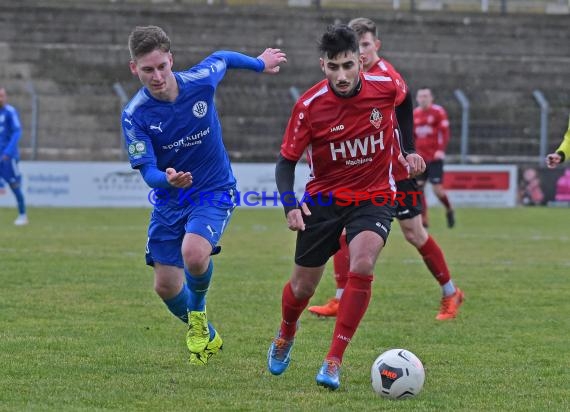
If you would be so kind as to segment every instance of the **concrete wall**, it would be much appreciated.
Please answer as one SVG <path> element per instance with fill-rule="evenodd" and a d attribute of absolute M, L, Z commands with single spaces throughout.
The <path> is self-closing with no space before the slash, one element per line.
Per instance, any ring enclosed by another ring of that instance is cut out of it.
<path fill-rule="evenodd" d="M 127 35 L 135 25 L 158 24 L 171 35 L 177 69 L 188 67 L 216 49 L 231 49 L 257 56 L 265 47 L 281 47 L 287 51 L 290 60 L 278 77 L 242 72 L 231 72 L 219 88 L 217 99 L 228 149 L 234 159 L 271 161 L 275 159 L 292 104 L 289 88 L 294 85 L 302 91 L 321 79 L 315 43 L 326 25 L 364 15 L 375 19 L 380 29 L 384 54 L 402 72 L 412 89 L 422 86 L 433 87 L 438 102 L 447 107 L 451 118 L 453 136 L 449 150 L 451 154 L 459 153 L 460 108 L 453 96 L 453 89 L 462 88 L 472 101 L 471 153 L 481 156 L 494 154 L 524 156 L 538 156 L 539 111 L 532 97 L 533 89 L 541 89 L 552 104 L 549 148 L 554 148 L 564 133 L 570 109 L 570 30 L 567 16 L 526 15 L 508 16 L 456 13 L 451 14 L 422 12 L 414 14 L 373 10 L 368 11 L 230 7 L 180 4 L 70 3 L 24 0 L 0 5 L 0 81 L 8 86 L 14 103 L 20 107 L 24 123 L 28 125 L 29 113 L 25 83 L 32 79 L 40 94 L 40 159 L 117 160 L 120 156 L 119 102 L 112 90 L 112 84 L 119 80 L 131 95 L 139 87 L 128 71 Z M 29 134 L 23 138 L 24 157 L 29 154 Z"/>

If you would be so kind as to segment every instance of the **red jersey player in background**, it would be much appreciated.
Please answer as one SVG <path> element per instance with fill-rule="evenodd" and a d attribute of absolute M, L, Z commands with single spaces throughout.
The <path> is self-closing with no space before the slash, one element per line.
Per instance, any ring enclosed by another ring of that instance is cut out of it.
<path fill-rule="evenodd" d="M 450 136 L 448 115 L 442 106 L 433 103 L 433 96 L 430 88 L 422 88 L 417 91 L 416 99 L 419 106 L 414 111 L 414 134 L 416 149 L 419 154 L 425 159 L 427 167 L 423 175 L 417 178 L 418 183 L 423 194 L 426 182 L 429 181 L 432 185 L 434 193 L 446 209 L 446 216 L 448 228 L 452 228 L 455 224 L 455 220 L 454 211 L 443 187 L 443 163 L 445 156 L 445 152 Z M 425 196 L 422 196 L 424 207 L 422 214 L 424 227 L 428 227 L 427 204 L 425 201 Z"/>
<path fill-rule="evenodd" d="M 455 317 L 464 298 L 463 292 L 454 286 L 443 252 L 437 243 L 427 232 L 423 226 L 421 217 L 422 205 L 421 199 L 414 195 L 418 193 L 419 189 L 415 179 L 409 177 L 408 169 L 397 159 L 401 151 L 397 150 L 394 154 L 393 165 L 397 191 L 406 194 L 403 204 L 397 204 L 395 216 L 398 220 L 402 231 L 407 241 L 417 249 L 429 270 L 441 287 L 442 295 L 440 306 L 436 319 L 441 320 L 447 320 Z M 363 71 L 376 75 L 388 75 L 395 79 L 397 83 L 405 85 L 403 78 L 385 58 L 378 56 L 381 45 L 377 32 L 377 28 L 374 22 L 367 18 L 357 18 L 349 21 L 349 26 L 358 34 L 361 58 L 363 62 Z M 349 270 L 349 252 L 344 232 L 340 239 L 340 249 L 334 256 L 334 273 L 336 284 L 336 296 L 328 300 L 325 305 L 308 307 L 309 311 L 319 316 L 332 317 L 337 315 L 339 302 L 345 287 Z M 412 130 L 406 130 L 402 128 L 402 132 L 409 135 L 406 141 L 413 141 Z M 406 147 L 405 152 L 413 152 L 413 147 Z M 411 96 L 408 91 L 407 98 L 411 100 Z"/>
<path fill-rule="evenodd" d="M 373 76 L 360 72 L 359 48 L 357 34 L 346 25 L 329 26 L 318 45 L 321 53 L 320 64 L 326 78 L 312 87 L 300 97 L 293 109 L 284 137 L 276 167 L 276 183 L 284 204 L 288 227 L 297 232 L 295 263 L 292 274 L 282 293 L 282 319 L 280 327 L 268 350 L 267 367 L 272 374 L 279 375 L 287 370 L 299 319 L 319 283 L 327 261 L 339 248 L 339 238 L 345 227 L 350 253 L 348 280 L 340 304 L 329 351 L 316 376 L 317 384 L 333 390 L 340 386 L 340 369 L 344 353 L 366 311 L 370 300 L 374 266 L 388 236 L 395 207 L 390 199 L 396 194 L 391 170 L 394 146 L 395 107 L 405 100 L 405 85 L 397 85 L 395 79 L 385 75 Z M 300 209 L 294 197 L 294 184 L 295 166 L 307 149 L 311 175 Z M 426 164 L 416 153 L 406 155 L 411 173 L 422 173 Z M 399 108 L 398 118 L 412 128 L 413 106 L 411 101 Z"/>

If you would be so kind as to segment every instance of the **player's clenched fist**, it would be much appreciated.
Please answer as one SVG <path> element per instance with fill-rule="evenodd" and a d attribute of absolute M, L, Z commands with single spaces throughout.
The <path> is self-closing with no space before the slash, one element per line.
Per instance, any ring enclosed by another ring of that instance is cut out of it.
<path fill-rule="evenodd" d="M 305 224 L 303 218 L 303 214 L 307 216 L 312 215 L 307 205 L 303 203 L 301 205 L 301 209 L 294 209 L 290 211 L 287 215 L 287 221 L 289 229 L 295 231 L 305 231 Z"/>

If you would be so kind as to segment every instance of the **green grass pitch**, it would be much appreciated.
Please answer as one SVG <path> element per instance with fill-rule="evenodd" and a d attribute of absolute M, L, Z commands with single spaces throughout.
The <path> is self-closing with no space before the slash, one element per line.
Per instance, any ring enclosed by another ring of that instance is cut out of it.
<path fill-rule="evenodd" d="M 220 410 L 385 411 L 570 411 L 570 243 L 568 210 L 539 208 L 521 209 L 458 209 L 456 229 L 446 229 L 442 209 L 431 209 L 431 233 L 443 248 L 455 280 L 467 295 L 458 319 L 443 323 L 435 320 L 441 292 L 413 247 L 405 242 L 396 222 L 387 246 L 379 259 L 370 307 L 345 356 L 339 392 L 330 392 L 316 386 L 314 377 L 327 351 L 334 321 L 303 315 L 289 370 L 280 377 L 270 376 L 265 367 L 267 349 L 280 321 L 280 294 L 292 267 L 294 233 L 287 230 L 282 210 L 237 210 L 222 241 L 223 251 L 215 260 L 215 272 L 208 299 L 209 316 L 224 338 L 224 351 L 203 368 L 189 366 L 183 325 L 173 317 L 153 291 L 152 270 L 143 264 L 149 209 L 30 209 L 30 226 L 13 227 L 14 211 L 3 208 L 0 217 L 0 410 L 102 411 L 107 410 L 182 411 Z M 424 389 L 416 399 L 395 402 L 379 398 L 370 390 L 370 366 L 377 355 L 388 348 L 407 347 L 423 361 L 427 372 Z M 330 264 L 312 302 L 323 303 L 334 291 Z"/>

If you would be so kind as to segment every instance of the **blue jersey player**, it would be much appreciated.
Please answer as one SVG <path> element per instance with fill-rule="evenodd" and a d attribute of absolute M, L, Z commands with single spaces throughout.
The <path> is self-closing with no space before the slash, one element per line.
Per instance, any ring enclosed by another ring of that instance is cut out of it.
<path fill-rule="evenodd" d="M 18 168 L 19 156 L 18 147 L 18 143 L 21 136 L 21 125 L 17 110 L 12 106 L 7 103 L 7 93 L 4 87 L 0 86 L 0 181 L 6 181 L 10 187 L 16 198 L 18 207 L 19 214 L 13 224 L 20 226 L 28 224 L 24 197 L 21 188 L 21 175 Z"/>
<path fill-rule="evenodd" d="M 220 350 L 222 341 L 218 333 L 208 321 L 206 314 L 206 296 L 213 270 L 212 254 L 219 250 L 217 244 L 225 229 L 235 207 L 234 194 L 236 182 L 222 139 L 221 127 L 214 101 L 216 88 L 228 69 L 249 69 L 257 72 L 278 73 L 280 64 L 286 62 L 286 55 L 278 49 L 266 49 L 257 59 L 232 51 L 217 51 L 195 66 L 180 72 L 172 72 L 173 57 L 170 51 L 170 40 L 161 28 L 155 26 L 135 27 L 129 37 L 130 67 L 132 74 L 138 77 L 143 86 L 125 107 L 122 116 L 122 127 L 131 166 L 139 170 L 147 184 L 154 189 L 148 198 L 155 204 L 150 220 L 146 253 L 147 264 L 154 267 L 156 292 L 164 301 L 170 311 L 189 326 L 186 339 L 190 354 L 190 364 L 205 365 L 209 358 Z"/>

